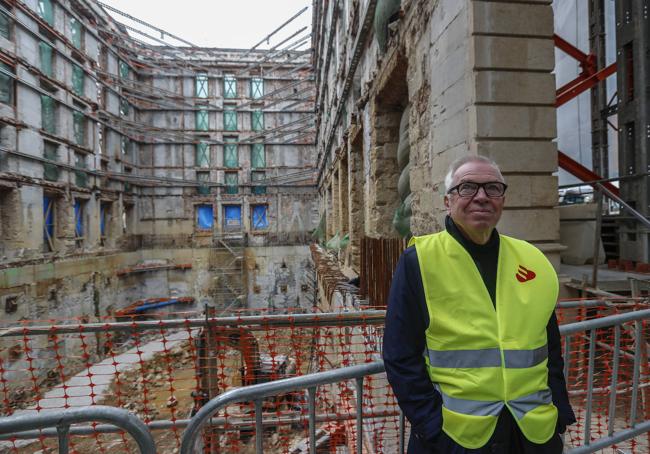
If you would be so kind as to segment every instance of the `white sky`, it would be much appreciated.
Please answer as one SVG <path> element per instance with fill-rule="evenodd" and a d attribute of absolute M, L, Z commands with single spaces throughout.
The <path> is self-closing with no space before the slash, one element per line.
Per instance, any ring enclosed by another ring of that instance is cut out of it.
<path fill-rule="evenodd" d="M 183 0 L 179 1 L 161 0 L 101 0 L 106 4 L 175 35 L 201 47 L 241 48 L 248 49 L 260 41 L 279 26 L 308 5 L 309 9 L 271 38 L 270 46 L 265 44 L 258 47 L 262 49 L 271 47 L 306 26 L 307 29 L 279 48 L 283 48 L 311 31 L 311 0 Z M 109 11 L 116 20 L 131 26 L 135 26 L 129 19 Z M 154 30 L 138 27 L 149 34 L 161 38 Z M 147 40 L 137 33 L 128 32 L 135 38 Z M 166 41 L 173 45 L 183 45 L 173 40 Z M 299 48 L 305 49 L 306 45 Z"/>

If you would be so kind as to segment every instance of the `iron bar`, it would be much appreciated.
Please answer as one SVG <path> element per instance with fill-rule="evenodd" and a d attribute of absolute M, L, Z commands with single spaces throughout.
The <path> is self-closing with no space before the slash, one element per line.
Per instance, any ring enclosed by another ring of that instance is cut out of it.
<path fill-rule="evenodd" d="M 263 454 L 263 431 L 262 408 L 262 400 L 258 399 L 254 401 L 255 409 L 255 426 L 256 448 L 256 453 Z"/>
<path fill-rule="evenodd" d="M 404 454 L 405 442 L 405 417 L 404 413 L 403 413 L 400 408 L 399 417 L 399 454 Z"/>
<path fill-rule="evenodd" d="M 590 454 L 627 440 L 631 439 L 650 430 L 650 420 L 639 424 L 636 427 L 616 432 L 614 436 L 603 437 L 596 441 L 588 445 L 577 447 L 569 450 L 566 454 Z"/>
<path fill-rule="evenodd" d="M 356 454 L 362 454 L 363 436 L 363 416 L 362 412 L 363 404 L 363 385 L 364 377 L 362 376 L 355 379 L 356 395 L 356 405 L 357 409 L 356 414 L 357 414 L 356 421 Z"/>
<path fill-rule="evenodd" d="M 309 429 L 309 440 L 310 452 L 316 452 L 316 440 L 315 417 L 315 412 L 316 402 L 315 404 L 316 388 L 311 386 L 308 390 L 308 411 L 309 415 L 308 419 Z"/>
<path fill-rule="evenodd" d="M 66 424 L 61 424 L 56 427 L 58 438 L 58 452 L 62 454 L 68 454 L 69 450 L 69 434 L 70 426 Z"/>
<path fill-rule="evenodd" d="M 616 412 L 617 388 L 618 374 L 620 362 L 620 325 L 615 325 L 614 350 L 612 372 L 612 379 L 611 384 L 608 417 L 608 436 L 612 436 L 614 432 L 614 424 Z"/>
<path fill-rule="evenodd" d="M 633 371 L 633 380 L 631 402 L 632 407 L 630 414 L 630 420 L 632 428 L 636 427 L 637 417 L 637 413 L 639 404 L 638 399 L 639 384 L 641 365 L 641 343 L 646 341 L 643 338 L 642 324 L 641 320 L 635 320 L 635 339 Z"/>
<path fill-rule="evenodd" d="M 260 45 L 266 41 L 267 43 L 269 39 L 279 31 L 294 20 L 305 12 L 309 7 L 305 7 L 278 27 L 268 35 L 259 42 L 249 49 L 244 56 L 246 56 L 254 50 Z"/>
<path fill-rule="evenodd" d="M 589 339 L 588 368 L 586 411 L 584 429 L 584 442 L 588 445 L 591 439 L 591 420 L 593 397 L 593 378 L 594 374 L 595 352 L 596 329 L 591 329 Z"/>

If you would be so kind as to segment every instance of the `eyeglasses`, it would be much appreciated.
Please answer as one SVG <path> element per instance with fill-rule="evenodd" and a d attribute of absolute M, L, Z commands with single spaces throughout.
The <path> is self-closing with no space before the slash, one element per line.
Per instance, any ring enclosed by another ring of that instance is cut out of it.
<path fill-rule="evenodd" d="M 498 198 L 503 196 L 507 188 L 507 184 L 500 182 L 487 182 L 483 183 L 467 182 L 463 182 L 447 190 L 448 195 L 454 191 L 457 191 L 460 197 L 469 198 L 474 197 L 482 186 L 486 195 L 491 198 Z"/>

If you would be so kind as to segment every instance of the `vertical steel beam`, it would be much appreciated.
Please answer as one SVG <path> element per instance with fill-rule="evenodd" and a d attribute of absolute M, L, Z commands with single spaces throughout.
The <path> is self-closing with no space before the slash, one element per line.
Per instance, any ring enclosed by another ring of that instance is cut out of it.
<path fill-rule="evenodd" d="M 608 151 L 608 126 L 607 119 L 603 112 L 607 109 L 607 80 L 602 80 L 591 89 L 591 114 L 592 136 L 592 167 L 594 172 L 605 178 L 609 178 Z M 589 38 L 590 52 L 595 58 L 596 68 L 605 68 L 607 63 L 606 58 L 605 21 L 604 0 L 590 0 L 588 5 L 589 9 L 589 24 L 590 34 Z"/>

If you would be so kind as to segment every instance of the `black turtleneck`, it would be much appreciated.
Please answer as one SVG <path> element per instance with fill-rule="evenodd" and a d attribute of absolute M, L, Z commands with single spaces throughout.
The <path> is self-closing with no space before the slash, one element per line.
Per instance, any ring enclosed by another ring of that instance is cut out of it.
<path fill-rule="evenodd" d="M 493 304 L 496 308 L 496 290 L 499 246 L 499 236 L 495 228 L 487 243 L 483 245 L 479 245 L 468 239 L 463 235 L 449 215 L 445 220 L 445 225 L 446 229 L 451 236 L 458 241 L 471 256 L 481 276 L 491 298 Z"/>

